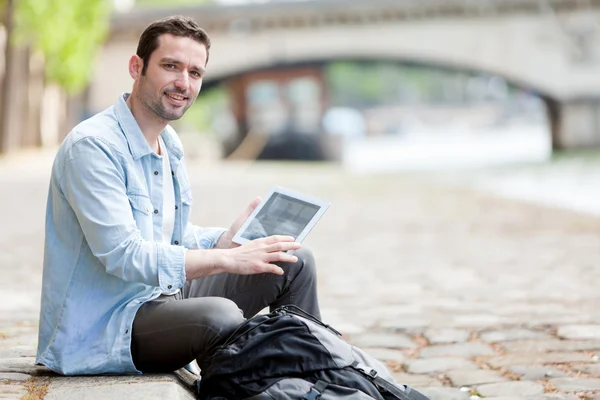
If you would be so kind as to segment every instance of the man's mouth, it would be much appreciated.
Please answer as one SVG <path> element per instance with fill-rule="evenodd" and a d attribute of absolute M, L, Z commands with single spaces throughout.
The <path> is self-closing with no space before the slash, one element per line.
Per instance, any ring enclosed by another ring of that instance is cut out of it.
<path fill-rule="evenodd" d="M 165 93 L 167 97 L 175 102 L 180 103 L 178 102 L 183 102 L 187 101 L 188 97 L 184 96 L 180 94 L 172 93 Z"/>

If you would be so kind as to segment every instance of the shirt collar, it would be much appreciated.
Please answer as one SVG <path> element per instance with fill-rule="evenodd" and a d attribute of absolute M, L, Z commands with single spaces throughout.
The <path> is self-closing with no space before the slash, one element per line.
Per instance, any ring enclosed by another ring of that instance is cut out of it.
<path fill-rule="evenodd" d="M 168 124 L 162 132 L 161 136 L 169 154 L 169 158 L 174 157 L 179 161 L 183 156 L 183 146 L 179 138 L 172 127 Z"/>
<path fill-rule="evenodd" d="M 153 153 L 152 149 L 148 143 L 126 102 L 127 99 L 131 93 L 124 93 L 119 96 L 115 105 L 115 110 L 117 119 L 126 138 L 132 157 L 137 160 L 146 155 Z M 170 159 L 173 155 L 178 160 L 182 158 L 183 154 L 183 149 L 180 141 L 172 128 L 168 124 L 161 133 Z"/>

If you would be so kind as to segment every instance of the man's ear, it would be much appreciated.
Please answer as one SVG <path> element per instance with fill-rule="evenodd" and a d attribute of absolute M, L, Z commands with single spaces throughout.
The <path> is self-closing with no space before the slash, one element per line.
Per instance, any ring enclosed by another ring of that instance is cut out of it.
<path fill-rule="evenodd" d="M 143 60 L 138 56 L 134 55 L 130 58 L 129 63 L 129 70 L 130 76 L 135 80 L 139 79 L 137 78 L 142 75 L 143 64 Z"/>

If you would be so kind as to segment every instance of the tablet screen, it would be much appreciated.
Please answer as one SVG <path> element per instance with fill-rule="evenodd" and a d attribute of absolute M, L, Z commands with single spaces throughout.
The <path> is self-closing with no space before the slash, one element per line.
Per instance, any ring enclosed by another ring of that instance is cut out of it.
<path fill-rule="evenodd" d="M 267 202 L 259 212 L 254 219 L 241 235 L 244 239 L 252 240 L 273 235 L 289 235 L 297 238 L 316 213 L 319 211 L 320 207 L 316 205 L 278 193 L 275 193 Z"/>

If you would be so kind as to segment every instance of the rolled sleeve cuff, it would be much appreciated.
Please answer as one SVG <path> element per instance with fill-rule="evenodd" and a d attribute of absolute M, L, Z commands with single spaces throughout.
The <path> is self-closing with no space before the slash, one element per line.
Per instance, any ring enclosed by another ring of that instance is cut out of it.
<path fill-rule="evenodd" d="M 222 235 L 226 232 L 227 232 L 227 229 L 221 228 L 212 228 L 215 229 L 214 235 L 215 235 L 211 243 L 211 248 L 217 247 L 216 246 Z"/>
<path fill-rule="evenodd" d="M 185 267 L 185 255 L 186 249 L 180 246 L 165 245 L 159 244 L 158 249 L 158 286 L 165 292 L 182 288 L 186 280 Z"/>
<path fill-rule="evenodd" d="M 195 239 L 199 249 L 210 249 L 215 247 L 218 241 L 221 237 L 227 230 L 222 228 L 206 228 L 198 235 L 197 235 Z"/>

